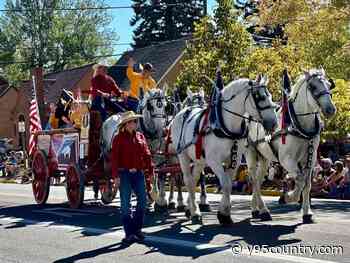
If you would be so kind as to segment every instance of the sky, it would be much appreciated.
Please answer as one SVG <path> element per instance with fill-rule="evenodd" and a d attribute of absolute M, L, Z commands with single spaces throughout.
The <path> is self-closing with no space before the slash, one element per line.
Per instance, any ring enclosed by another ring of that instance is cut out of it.
<path fill-rule="evenodd" d="M 133 9 L 117 9 L 115 10 L 109 10 L 113 18 L 111 25 L 117 33 L 120 39 L 119 42 L 122 43 L 132 43 L 132 35 L 133 27 L 130 26 L 129 22 L 133 15 Z M 106 4 L 110 6 L 130 6 L 132 2 L 131 0 L 105 0 Z M 113 53 L 117 54 L 121 53 L 130 48 L 129 46 L 116 46 Z M 216 0 L 208 0 L 208 12 L 210 12 L 216 4 Z M 5 0 L 0 0 L 0 9 L 4 8 Z"/>

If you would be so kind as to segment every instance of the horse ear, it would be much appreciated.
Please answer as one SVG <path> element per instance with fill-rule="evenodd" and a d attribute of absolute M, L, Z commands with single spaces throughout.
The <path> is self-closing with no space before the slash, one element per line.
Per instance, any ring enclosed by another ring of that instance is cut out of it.
<path fill-rule="evenodd" d="M 204 97 L 205 95 L 204 90 L 202 89 L 200 89 L 199 93 L 201 97 Z"/>
<path fill-rule="evenodd" d="M 169 90 L 169 86 L 166 81 L 163 86 L 163 90 L 162 88 L 163 94 L 167 94 L 167 91 Z"/>
<path fill-rule="evenodd" d="M 256 83 L 260 83 L 261 79 L 261 74 L 258 74 L 255 80 Z"/>
<path fill-rule="evenodd" d="M 311 76 L 309 72 L 310 71 L 308 71 L 304 69 L 303 68 L 303 72 L 307 80 L 308 79 L 311 77 Z"/>
<path fill-rule="evenodd" d="M 191 90 L 189 89 L 188 88 L 186 92 L 188 97 L 191 98 L 192 98 L 193 94 Z"/>
<path fill-rule="evenodd" d="M 331 78 L 330 77 L 329 81 L 331 85 L 329 89 L 331 90 L 337 87 L 336 86 L 336 85 L 333 79 Z"/>
<path fill-rule="evenodd" d="M 267 85 L 269 81 L 267 76 L 265 74 L 263 77 L 262 76 L 259 84 L 262 86 L 266 86 Z"/>

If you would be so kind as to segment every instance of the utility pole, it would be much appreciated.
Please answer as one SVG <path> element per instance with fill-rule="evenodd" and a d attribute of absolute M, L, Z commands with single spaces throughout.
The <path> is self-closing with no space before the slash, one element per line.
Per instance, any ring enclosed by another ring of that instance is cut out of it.
<path fill-rule="evenodd" d="M 202 0 L 205 2 L 203 3 L 204 11 L 203 9 L 204 16 L 207 16 L 207 0 Z"/>

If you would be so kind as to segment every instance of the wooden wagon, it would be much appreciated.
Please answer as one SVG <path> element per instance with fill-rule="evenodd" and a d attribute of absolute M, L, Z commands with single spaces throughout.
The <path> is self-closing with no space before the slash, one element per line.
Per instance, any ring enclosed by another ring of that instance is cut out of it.
<path fill-rule="evenodd" d="M 82 119 L 81 129 L 70 128 L 68 129 L 58 129 L 38 132 L 34 135 L 37 142 L 37 146 L 32 159 L 32 173 L 33 177 L 32 186 L 34 196 L 37 203 L 41 205 L 46 203 L 49 195 L 51 178 L 63 177 L 65 182 L 66 191 L 69 203 L 71 208 L 79 208 L 82 204 L 84 200 L 84 191 L 86 186 L 93 186 L 101 192 L 101 199 L 105 204 L 111 203 L 115 196 L 117 191 L 116 182 L 112 177 L 108 157 L 101 154 L 100 139 L 100 132 L 102 123 L 98 112 L 89 112 L 87 103 L 82 103 L 86 110 Z"/>

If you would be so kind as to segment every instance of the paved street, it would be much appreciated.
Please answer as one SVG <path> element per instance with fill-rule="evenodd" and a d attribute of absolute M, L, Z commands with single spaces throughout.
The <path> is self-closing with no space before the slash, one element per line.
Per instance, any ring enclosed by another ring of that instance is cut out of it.
<path fill-rule="evenodd" d="M 194 225 L 181 213 L 171 213 L 167 216 L 147 215 L 144 229 L 148 234 L 145 244 L 135 244 L 129 247 L 121 246 L 121 240 L 124 234 L 121 227 L 118 197 L 110 206 L 104 206 L 99 202 L 92 200 L 93 192 L 87 189 L 84 208 L 77 210 L 69 209 L 66 201 L 65 188 L 52 186 L 47 206 L 41 208 L 34 203 L 30 185 L 0 184 L 0 262 L 159 262 L 273 262 L 350 262 L 350 202 L 333 200 L 312 200 L 317 223 L 310 225 L 302 225 L 300 212 L 297 205 L 279 206 L 276 197 L 265 197 L 273 215 L 273 221 L 263 223 L 250 219 L 250 196 L 232 196 L 232 217 L 235 223 L 231 228 L 220 227 L 216 218 L 217 207 L 220 199 L 220 195 L 209 195 L 212 212 L 203 213 L 203 225 Z M 312 256 L 309 249 L 315 249 Z M 237 255 L 232 254 L 232 246 Z M 249 250 L 254 249 L 252 256 Z"/>

